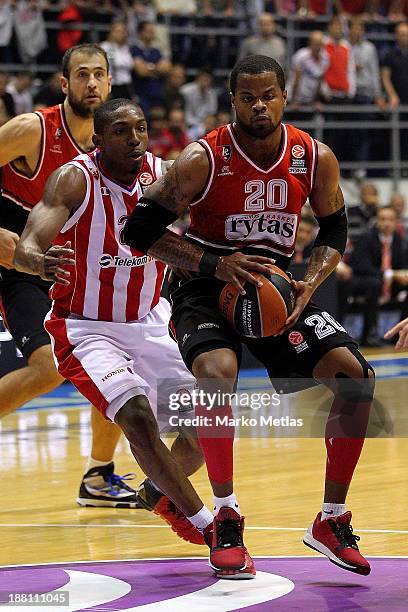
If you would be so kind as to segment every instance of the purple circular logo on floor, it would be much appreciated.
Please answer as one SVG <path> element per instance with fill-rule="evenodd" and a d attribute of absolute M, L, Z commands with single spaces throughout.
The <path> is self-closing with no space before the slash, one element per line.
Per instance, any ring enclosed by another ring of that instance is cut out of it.
<path fill-rule="evenodd" d="M 249 581 L 230 581 L 214 579 L 205 559 L 177 559 L 74 563 L 13 567 L 2 567 L 0 574 L 0 590 L 3 602 L 10 601 L 4 597 L 8 594 L 35 593 L 69 594 L 69 605 L 34 606 L 34 610 L 42 609 L 55 612 L 96 611 L 179 612 L 225 612 L 244 609 L 250 612 L 260 612 L 303 609 L 317 611 L 329 610 L 333 611 L 381 609 L 382 610 L 407 610 L 408 558 L 372 558 L 372 572 L 367 578 L 339 569 L 324 558 L 296 557 L 256 558 L 257 578 Z M 1 609 L 15 612 L 16 608 L 2 604 Z M 18 606 L 28 611 L 29 606 Z"/>

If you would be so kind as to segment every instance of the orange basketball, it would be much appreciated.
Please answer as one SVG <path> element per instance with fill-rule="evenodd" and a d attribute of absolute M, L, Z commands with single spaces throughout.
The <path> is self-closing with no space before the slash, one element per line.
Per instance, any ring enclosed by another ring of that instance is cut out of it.
<path fill-rule="evenodd" d="M 258 273 L 252 273 L 255 278 L 262 278 L 263 285 L 259 287 L 247 281 L 244 283 L 245 295 L 241 295 L 232 283 L 227 283 L 221 293 L 219 301 L 221 313 L 240 335 L 251 338 L 258 338 L 271 336 L 277 334 L 282 328 L 288 316 L 292 313 L 295 302 L 295 295 L 288 275 L 274 264 L 267 265 L 272 270 L 268 276 Z"/>

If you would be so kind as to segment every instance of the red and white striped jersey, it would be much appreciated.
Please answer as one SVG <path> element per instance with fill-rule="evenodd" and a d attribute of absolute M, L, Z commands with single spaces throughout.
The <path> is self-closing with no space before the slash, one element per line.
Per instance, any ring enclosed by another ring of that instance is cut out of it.
<path fill-rule="evenodd" d="M 101 170 L 98 151 L 90 154 L 80 155 L 66 165 L 75 166 L 83 171 L 87 182 L 86 196 L 82 203 L 65 224 L 54 243 L 61 245 L 70 240 L 75 253 L 75 268 L 68 286 L 55 283 L 51 289 L 50 296 L 54 300 L 53 311 L 58 316 L 75 315 L 86 319 L 119 322 L 136 321 L 145 316 L 158 303 L 166 265 L 122 243 L 121 235 L 126 219 L 130 215 L 146 187 L 155 181 L 162 173 L 162 160 L 147 152 L 144 157 L 141 169 L 131 186 L 126 186 L 118 183 Z"/>

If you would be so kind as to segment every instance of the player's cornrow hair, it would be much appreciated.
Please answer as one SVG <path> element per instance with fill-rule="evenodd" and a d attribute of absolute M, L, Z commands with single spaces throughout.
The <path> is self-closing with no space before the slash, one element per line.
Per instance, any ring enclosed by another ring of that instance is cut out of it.
<path fill-rule="evenodd" d="M 255 75 L 267 72 L 275 72 L 279 86 L 282 91 L 285 89 L 285 77 L 283 69 L 277 61 L 270 57 L 262 55 L 252 55 L 239 60 L 234 66 L 230 75 L 230 91 L 235 94 L 236 87 L 239 74 L 244 74 Z"/>
<path fill-rule="evenodd" d="M 84 43 L 72 47 L 67 50 L 64 55 L 62 59 L 62 73 L 65 78 L 69 78 L 70 65 L 70 60 L 73 54 L 78 52 L 83 53 L 90 55 L 99 54 L 103 56 L 106 62 L 107 70 L 108 74 L 110 69 L 108 57 L 106 52 L 100 45 L 93 43 Z"/>
<path fill-rule="evenodd" d="M 106 102 L 99 107 L 96 111 L 94 115 L 94 130 L 96 134 L 102 134 L 107 123 L 111 121 L 111 115 L 116 111 L 121 108 L 127 107 L 131 106 L 139 110 L 144 114 L 139 104 L 125 98 L 116 98 Z"/>

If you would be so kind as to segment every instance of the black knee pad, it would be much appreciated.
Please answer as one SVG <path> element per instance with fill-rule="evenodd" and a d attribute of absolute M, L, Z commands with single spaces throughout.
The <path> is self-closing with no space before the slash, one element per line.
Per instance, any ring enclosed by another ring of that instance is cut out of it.
<path fill-rule="evenodd" d="M 373 398 L 375 383 L 375 373 L 372 367 L 355 347 L 349 347 L 350 352 L 353 354 L 360 364 L 362 369 L 362 378 L 355 378 L 351 377 L 345 373 L 341 372 L 336 373 L 335 377 L 338 382 L 338 391 L 337 396 L 345 401 L 355 404 L 356 403 L 368 403 L 372 402 Z M 369 372 L 371 372 L 373 376 L 370 376 Z"/>

